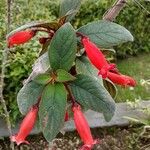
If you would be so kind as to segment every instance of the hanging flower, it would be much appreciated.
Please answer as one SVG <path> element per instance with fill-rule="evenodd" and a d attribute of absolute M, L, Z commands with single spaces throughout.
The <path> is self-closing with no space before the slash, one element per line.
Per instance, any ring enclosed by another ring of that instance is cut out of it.
<path fill-rule="evenodd" d="M 8 47 L 13 47 L 15 45 L 23 44 L 27 42 L 33 37 L 35 36 L 36 32 L 32 30 L 28 30 L 26 31 L 22 31 L 14 33 L 13 35 L 8 38 Z"/>
<path fill-rule="evenodd" d="M 21 145 L 19 144 L 24 143 L 29 144 L 29 142 L 24 139 L 29 135 L 29 134 L 33 128 L 35 124 L 37 116 L 38 110 L 38 106 L 35 105 L 35 107 L 34 105 L 25 117 L 22 122 L 19 130 L 18 134 L 17 134 L 13 136 L 11 136 L 11 141 L 18 143 L 17 144 L 17 145 Z"/>
<path fill-rule="evenodd" d="M 107 76 L 113 83 L 127 87 L 125 86 L 134 86 L 132 87 L 136 86 L 136 81 L 131 77 L 125 75 L 113 73 L 112 72 L 108 72 L 107 75 Z"/>
<path fill-rule="evenodd" d="M 101 74 L 103 78 L 106 78 L 107 77 L 107 73 L 110 69 L 111 70 L 115 69 L 116 65 L 114 64 L 109 64 L 106 59 L 105 57 L 99 48 L 93 43 L 88 39 L 90 38 L 85 37 L 83 39 L 82 37 L 82 42 L 85 49 L 87 55 L 92 64 L 100 71 L 99 74 Z"/>
<path fill-rule="evenodd" d="M 74 118 L 74 122 L 77 130 L 81 138 L 84 143 L 84 144 L 81 149 L 82 150 L 91 150 L 94 144 L 98 143 L 98 140 L 94 140 L 91 133 L 89 126 L 83 114 L 79 105 L 75 105 L 74 107 L 73 105 Z"/>

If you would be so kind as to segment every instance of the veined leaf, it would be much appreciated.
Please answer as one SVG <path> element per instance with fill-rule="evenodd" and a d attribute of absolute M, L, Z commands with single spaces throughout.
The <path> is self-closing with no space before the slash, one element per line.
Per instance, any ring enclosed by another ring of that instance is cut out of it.
<path fill-rule="evenodd" d="M 45 88 L 42 95 L 42 100 L 40 104 L 39 112 L 39 116 L 40 126 L 44 135 L 44 136 L 49 142 L 53 139 L 55 138 L 55 137 L 59 132 L 64 122 L 65 111 L 67 99 L 67 94 L 65 88 L 62 83 L 58 83 L 54 84 L 48 84 Z"/>
<path fill-rule="evenodd" d="M 99 21 L 94 21 L 83 26 L 76 31 L 80 32 L 85 35 L 89 37 L 91 41 L 92 41 L 98 46 L 104 48 L 111 48 L 113 46 L 129 41 L 133 41 L 133 37 L 129 31 L 127 29 L 120 25 L 115 23 L 103 20 Z"/>
<path fill-rule="evenodd" d="M 103 85 L 102 79 L 99 75 L 98 77 L 98 73 L 99 71 L 90 63 L 89 59 L 85 56 L 80 56 L 82 57 L 78 57 L 76 60 L 76 70 L 78 74 L 84 74 L 92 77 L 98 82 L 102 85 Z"/>
<path fill-rule="evenodd" d="M 36 83 L 33 81 L 32 81 L 28 83 L 23 86 L 19 92 L 17 96 L 17 101 L 19 109 L 22 114 L 26 114 L 29 111 L 30 107 L 37 103 L 38 99 L 41 94 L 43 89 L 43 85 L 40 85 Z"/>
<path fill-rule="evenodd" d="M 62 69 L 67 71 L 71 68 L 73 63 L 75 59 L 75 57 L 77 46 L 76 35 L 74 30 L 70 23 L 66 23 L 61 27 L 59 28 L 53 37 L 49 46 L 48 50 L 50 65 L 52 69 L 56 71 L 58 69 Z"/>
<path fill-rule="evenodd" d="M 104 87 L 91 77 L 90 76 L 82 75 L 76 75 L 77 79 L 71 82 L 70 85 L 72 92 L 76 100 L 82 105 L 87 108 L 98 112 L 102 112 L 104 116 L 106 121 L 108 121 L 113 117 L 115 110 L 115 103 L 111 96 L 110 95 Z"/>

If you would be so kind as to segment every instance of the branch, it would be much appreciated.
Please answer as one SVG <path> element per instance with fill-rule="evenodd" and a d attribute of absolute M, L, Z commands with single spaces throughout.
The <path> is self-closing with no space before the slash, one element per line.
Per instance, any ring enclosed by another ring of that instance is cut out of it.
<path fill-rule="evenodd" d="M 12 135 L 11 125 L 9 113 L 7 109 L 6 102 L 3 95 L 4 87 L 4 81 L 6 69 L 6 65 L 7 61 L 8 50 L 9 50 L 7 46 L 6 47 L 3 51 L 2 64 L 1 73 L 0 86 L 1 84 L 0 91 L 0 101 L 2 105 L 3 108 L 6 121 L 8 130 L 10 135 Z M 10 0 L 8 0 L 6 1 L 7 5 L 7 14 L 6 29 L 7 27 L 6 31 L 7 33 L 10 32 L 11 18 L 11 3 L 12 1 Z M 11 145 L 10 146 L 12 150 L 14 150 L 14 145 L 11 141 Z"/>
<path fill-rule="evenodd" d="M 123 9 L 127 2 L 127 0 L 117 0 L 109 10 L 104 14 L 103 19 L 106 20 L 110 21 L 114 21 L 115 19 L 118 15 L 122 9 Z"/>

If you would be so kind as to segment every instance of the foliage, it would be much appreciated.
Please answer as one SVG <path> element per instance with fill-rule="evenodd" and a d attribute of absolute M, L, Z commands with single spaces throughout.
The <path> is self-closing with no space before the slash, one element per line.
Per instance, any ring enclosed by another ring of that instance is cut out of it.
<path fill-rule="evenodd" d="M 73 19 L 75 12 L 79 9 L 80 3 L 76 0 L 76 7 L 72 7 L 73 4 L 64 6 L 65 2 L 61 4 L 61 10 L 60 14 L 61 18 L 56 19 L 58 6 L 56 2 L 48 1 L 50 2 L 35 1 L 38 3 L 39 9 L 38 14 L 35 13 L 37 9 L 36 5 L 31 1 L 27 4 L 26 1 L 22 1 L 20 0 L 17 5 L 28 5 L 33 8 L 31 12 L 27 11 L 27 7 L 22 8 L 24 13 L 20 13 L 19 7 L 15 7 L 14 16 L 14 22 L 17 22 L 18 18 L 24 19 L 18 23 L 27 22 L 30 20 L 36 20 L 47 19 L 48 23 L 43 22 L 40 25 L 36 22 L 24 26 L 14 31 L 7 36 L 10 36 L 19 31 L 27 28 L 39 30 L 39 32 L 41 27 L 51 32 L 50 28 L 54 31 L 50 40 L 43 44 L 42 50 L 43 54 L 48 49 L 49 64 L 51 68 L 49 70 L 44 76 L 37 77 L 34 81 L 27 82 L 19 92 L 17 99 L 18 101 L 19 108 L 23 114 L 34 104 L 36 103 L 40 96 L 41 100 L 39 114 L 39 120 L 41 129 L 46 139 L 50 142 L 55 137 L 61 128 L 64 121 L 65 110 L 67 106 L 67 101 L 71 101 L 67 97 L 66 88 L 66 84 L 69 81 L 73 95 L 82 106 L 88 108 L 102 112 L 104 115 L 107 122 L 113 117 L 115 109 L 115 104 L 111 96 L 103 86 L 102 84 L 96 82 L 95 74 L 90 74 L 90 76 L 78 75 L 75 77 L 71 70 L 76 67 L 77 57 L 76 53 L 82 49 L 79 42 L 79 37 L 76 37 L 76 32 L 80 32 L 90 37 L 91 41 L 95 42 L 98 46 L 100 45 L 104 48 L 106 48 L 121 44 L 128 41 L 132 41 L 133 38 L 130 32 L 122 26 L 115 23 L 111 23 L 107 21 L 93 21 L 98 19 L 93 19 L 91 25 L 94 26 L 92 33 L 93 37 L 88 34 L 91 29 L 89 24 L 85 25 L 89 20 L 85 24 L 84 20 L 79 23 L 78 17 L 82 20 L 82 17 L 77 16 L 77 21 L 74 20 L 72 25 L 66 21 Z M 21 85 L 20 81 L 23 81 L 30 74 L 33 62 L 37 58 L 40 47 L 38 42 L 33 42 L 26 45 L 25 49 L 17 47 L 10 52 L 8 65 L 7 66 L 6 85 L 4 93 L 6 98 L 10 104 L 8 109 L 12 110 L 13 119 L 17 119 L 18 113 L 15 103 L 10 103 L 15 99 L 15 95 L 19 90 Z M 98 23 L 103 30 L 104 34 L 100 34 L 96 35 L 99 28 Z M 36 38 L 42 37 L 47 36 L 43 33 L 39 33 Z M 46 9 L 40 9 L 43 2 Z M 56 11 L 50 11 L 48 6 L 52 7 Z M 74 29 L 73 24 L 75 27 L 83 26 L 76 30 Z M 118 32 L 110 32 L 109 29 L 113 30 Z M 83 11 L 87 12 L 83 8 L 81 12 L 81 16 Z M 78 61 L 78 67 L 82 62 Z M 86 8 L 90 4 L 85 4 Z M 89 88 L 92 84 L 92 90 Z M 101 3 L 105 6 L 105 2 Z M 47 73 L 50 75 L 48 79 Z M 89 95 L 89 99 L 85 96 Z M 91 85 L 86 84 L 91 82 Z M 110 83 L 106 85 L 107 87 L 109 84 L 114 85 Z M 72 1 L 68 2 L 72 4 Z M 97 97 L 94 97 L 95 93 Z M 91 7 L 92 12 L 94 12 Z M 109 34 L 109 36 L 104 36 Z M 55 22 L 51 21 L 55 20 Z"/>

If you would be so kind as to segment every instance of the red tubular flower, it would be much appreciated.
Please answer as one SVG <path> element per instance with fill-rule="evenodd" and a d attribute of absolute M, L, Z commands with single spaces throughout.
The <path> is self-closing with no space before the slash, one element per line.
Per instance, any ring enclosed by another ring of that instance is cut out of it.
<path fill-rule="evenodd" d="M 115 69 L 115 64 L 108 64 L 108 63 L 105 57 L 98 47 L 93 43 L 88 39 L 90 38 L 85 37 L 83 39 L 82 37 L 82 42 L 85 49 L 87 55 L 92 64 L 100 71 L 99 74 L 101 74 L 103 78 L 106 78 L 107 77 L 107 73 L 110 69 L 111 70 Z"/>
<path fill-rule="evenodd" d="M 73 108 L 74 116 L 74 120 L 76 128 L 81 138 L 84 143 L 84 144 L 81 149 L 82 150 L 91 150 L 94 144 L 98 143 L 98 140 L 94 140 L 91 134 L 91 132 L 88 124 L 83 114 L 79 105 L 78 106 L 74 106 Z"/>
<path fill-rule="evenodd" d="M 29 134 L 33 128 L 35 124 L 37 116 L 38 111 L 38 107 L 37 106 L 33 106 L 26 116 L 23 120 L 20 127 L 18 134 L 14 135 L 15 136 L 11 136 L 11 141 L 16 142 L 18 146 L 19 145 L 22 143 L 30 144 L 29 143 L 29 142 L 24 139 L 29 135 Z"/>
<path fill-rule="evenodd" d="M 108 78 L 114 83 L 124 86 L 134 86 L 132 87 L 136 86 L 136 81 L 131 77 L 125 75 L 113 73 L 112 72 L 108 72 L 107 75 Z"/>
<path fill-rule="evenodd" d="M 23 44 L 27 42 L 33 37 L 35 36 L 35 31 L 31 30 L 26 30 L 28 31 L 23 31 L 17 32 L 8 38 L 8 47 L 13 47 L 15 45 Z"/>

